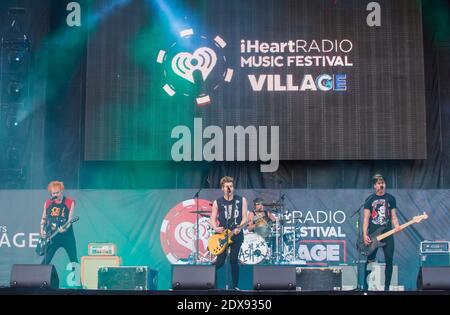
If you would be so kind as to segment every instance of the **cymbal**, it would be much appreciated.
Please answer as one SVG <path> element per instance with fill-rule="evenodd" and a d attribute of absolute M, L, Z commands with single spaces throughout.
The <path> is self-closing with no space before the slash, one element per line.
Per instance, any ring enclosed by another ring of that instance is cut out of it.
<path fill-rule="evenodd" d="M 210 214 L 211 212 L 212 211 L 200 210 L 196 211 L 198 210 L 194 211 L 190 211 L 190 213 L 206 214 Z"/>
<path fill-rule="evenodd" d="M 282 203 L 263 203 L 263 206 L 270 207 L 281 207 L 285 205 Z"/>

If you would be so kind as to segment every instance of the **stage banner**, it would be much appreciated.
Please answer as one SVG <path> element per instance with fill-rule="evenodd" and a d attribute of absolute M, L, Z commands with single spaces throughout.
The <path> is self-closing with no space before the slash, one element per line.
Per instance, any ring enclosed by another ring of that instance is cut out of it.
<path fill-rule="evenodd" d="M 65 194 L 75 199 L 75 215 L 81 219 L 74 225 L 78 258 L 88 255 L 88 244 L 102 242 L 115 243 L 124 266 L 149 266 L 158 271 L 158 290 L 165 290 L 171 287 L 171 265 L 176 264 L 186 264 L 196 262 L 207 264 L 214 262 L 215 257 L 207 251 L 207 242 L 211 232 L 209 221 L 212 201 L 221 196 L 221 191 L 209 189 L 200 191 L 198 200 L 193 198 L 196 190 L 67 190 Z M 358 219 L 362 212 L 358 212 L 371 190 L 312 190 L 288 189 L 283 191 L 273 190 L 237 190 L 237 194 L 247 197 L 251 209 L 252 199 L 262 197 L 266 203 L 275 203 L 279 205 L 270 208 L 280 220 L 280 224 L 271 228 L 272 241 L 266 242 L 258 234 L 247 234 L 239 259 L 245 271 L 245 265 L 273 263 L 313 266 L 328 266 L 351 265 L 360 259 L 356 247 L 358 231 Z M 421 240 L 450 240 L 450 217 L 447 212 L 450 207 L 450 190 L 389 190 L 397 199 L 399 221 L 403 223 L 425 211 L 430 217 L 395 235 L 395 249 L 394 262 L 398 267 L 398 282 L 408 290 L 416 289 L 416 277 L 420 266 L 419 245 Z M 9 286 L 11 268 L 13 264 L 40 263 L 42 258 L 34 254 L 39 235 L 39 222 L 47 192 L 43 190 L 2 190 L 0 196 L 0 286 Z M 80 287 L 80 264 L 70 263 L 64 250 L 59 250 L 52 261 L 58 272 L 61 288 Z M 271 255 L 275 250 L 279 254 L 274 262 Z M 379 250 L 378 259 L 384 262 L 384 257 Z"/>

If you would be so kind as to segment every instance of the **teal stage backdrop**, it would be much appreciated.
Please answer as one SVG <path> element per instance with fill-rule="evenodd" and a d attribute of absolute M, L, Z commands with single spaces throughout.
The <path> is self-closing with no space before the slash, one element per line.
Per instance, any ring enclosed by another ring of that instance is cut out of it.
<path fill-rule="evenodd" d="M 87 255 L 88 244 L 94 242 L 111 242 L 117 245 L 119 255 L 122 259 L 122 265 L 135 266 L 145 265 L 157 270 L 159 275 L 158 290 L 168 290 L 171 285 L 171 264 L 189 264 L 189 257 L 195 248 L 195 224 L 197 204 L 192 199 L 196 190 L 67 190 L 66 195 L 76 199 L 75 214 L 81 218 L 74 226 L 79 257 Z M 355 243 L 357 236 L 357 216 L 352 216 L 370 194 L 371 190 L 307 190 L 294 189 L 290 190 L 238 190 L 237 193 L 244 196 L 250 201 L 259 196 L 270 202 L 276 201 L 283 196 L 287 222 L 284 232 L 288 235 L 294 230 L 297 235 L 296 248 L 295 258 L 290 256 L 290 260 L 316 266 L 351 264 L 358 259 Z M 450 239 L 450 214 L 450 190 L 390 190 L 397 200 L 401 224 L 426 210 L 429 218 L 396 235 L 394 263 L 399 266 L 398 283 L 411 291 L 416 288 L 416 276 L 420 265 L 419 246 L 421 240 Z M 2 190 L 0 196 L 0 286 L 8 286 L 12 264 L 22 263 L 39 263 L 40 259 L 34 252 L 38 235 L 39 221 L 47 191 L 42 190 Z M 70 288 L 79 282 L 79 266 L 70 266 L 65 251 L 59 250 L 52 262 L 56 266 L 63 288 Z M 205 249 L 210 231 L 208 214 L 203 213 L 199 218 L 199 258 L 204 264 L 214 259 Z M 220 196 L 222 191 L 209 189 L 200 192 L 199 209 L 207 212 L 211 209 L 209 202 Z M 241 262 L 248 262 L 249 257 L 241 256 Z M 383 254 L 378 258 L 383 261 Z"/>

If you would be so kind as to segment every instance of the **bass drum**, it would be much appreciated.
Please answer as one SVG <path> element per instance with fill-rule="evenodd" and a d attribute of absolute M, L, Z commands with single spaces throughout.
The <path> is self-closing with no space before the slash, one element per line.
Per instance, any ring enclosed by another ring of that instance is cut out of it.
<path fill-rule="evenodd" d="M 265 260 L 269 255 L 269 249 L 265 239 L 261 236 L 255 233 L 248 233 L 244 235 L 244 241 L 241 247 L 239 255 L 239 260 L 241 264 L 252 265 L 258 264 Z"/>

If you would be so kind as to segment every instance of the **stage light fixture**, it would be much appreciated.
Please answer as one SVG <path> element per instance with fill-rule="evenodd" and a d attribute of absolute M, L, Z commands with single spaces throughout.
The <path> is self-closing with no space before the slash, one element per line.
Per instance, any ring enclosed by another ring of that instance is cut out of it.
<path fill-rule="evenodd" d="M 24 58 L 24 52 L 13 50 L 15 51 L 10 51 L 8 54 L 8 63 L 11 69 L 12 70 L 16 70 L 23 64 Z"/>
<path fill-rule="evenodd" d="M 10 98 L 10 100 L 17 101 L 20 97 L 22 93 L 23 85 L 21 82 L 17 81 L 10 81 L 8 84 L 8 95 Z"/>
<path fill-rule="evenodd" d="M 14 129 L 14 128 L 18 127 L 19 124 L 17 120 L 17 116 L 12 114 L 8 114 L 6 118 L 6 127 L 9 129 Z"/>

